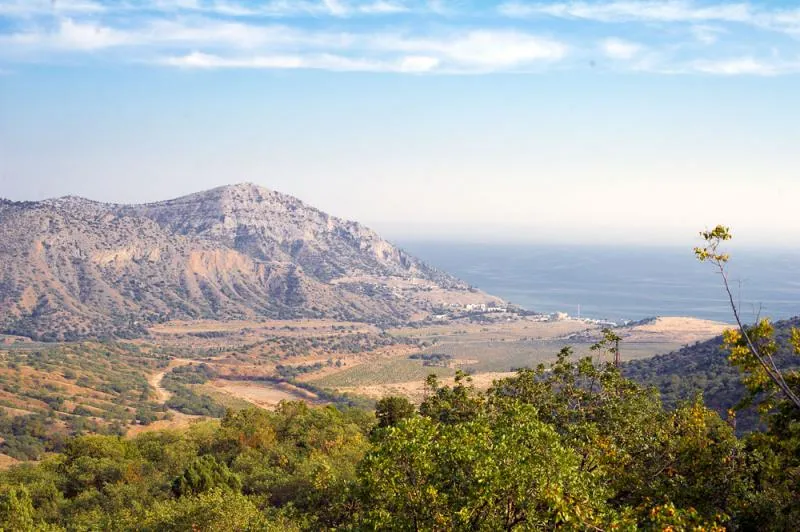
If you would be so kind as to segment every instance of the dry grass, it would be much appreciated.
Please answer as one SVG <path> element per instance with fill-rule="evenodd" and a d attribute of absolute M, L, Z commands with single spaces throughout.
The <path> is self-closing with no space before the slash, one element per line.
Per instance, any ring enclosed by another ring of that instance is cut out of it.
<path fill-rule="evenodd" d="M 721 334 L 725 329 L 730 328 L 729 324 L 713 321 L 682 317 L 661 317 L 650 323 L 630 328 L 622 329 L 622 337 L 629 342 L 659 342 L 683 344 L 689 344 L 708 339 Z"/>
<path fill-rule="evenodd" d="M 360 395 L 374 399 L 379 399 L 383 397 L 395 395 L 405 397 L 418 404 L 424 400 L 426 391 L 424 380 L 415 380 L 415 381 L 368 385 L 370 386 L 347 387 L 338 388 L 339 391 L 354 394 Z M 474 375 L 472 377 L 472 384 L 479 390 L 486 390 L 497 380 L 515 375 L 515 372 L 491 372 Z M 440 378 L 440 383 L 448 385 L 453 385 L 455 380 L 452 377 L 448 378 Z"/>
<path fill-rule="evenodd" d="M 502 338 L 511 339 L 529 338 L 534 339 L 552 339 L 583 331 L 598 329 L 598 327 L 578 320 L 568 320 L 545 322 L 522 318 L 506 321 L 499 321 L 485 324 L 479 323 L 459 322 L 415 328 L 408 327 L 393 329 L 388 332 L 395 335 L 419 338 L 425 340 L 456 338 L 461 342 L 472 341 L 483 341 Z"/>
<path fill-rule="evenodd" d="M 340 372 L 328 375 L 322 378 L 309 380 L 316 385 L 329 388 L 341 389 L 345 387 L 355 387 L 420 380 L 424 380 L 428 375 L 433 374 L 440 376 L 450 376 L 455 374 L 455 369 L 432 366 L 424 366 L 421 360 L 412 360 L 400 357 L 389 359 L 377 360 L 370 363 L 364 363 Z"/>
<path fill-rule="evenodd" d="M 0 454 L 0 471 L 4 471 L 17 464 L 21 462 L 18 460 L 10 456 L 4 454 Z"/>
<path fill-rule="evenodd" d="M 181 429 L 195 423 L 207 420 L 208 418 L 201 416 L 188 415 L 175 411 L 171 411 L 172 419 L 167 419 L 156 421 L 148 425 L 134 425 L 129 428 L 125 435 L 127 437 L 134 437 L 142 433 L 155 431 Z"/>
<path fill-rule="evenodd" d="M 263 382 L 249 382 L 229 381 L 220 379 L 209 383 L 217 392 L 224 393 L 234 397 L 264 408 L 273 408 L 282 401 L 293 401 L 300 400 L 317 403 L 317 396 L 309 392 L 286 383 L 276 384 L 271 384 Z"/>

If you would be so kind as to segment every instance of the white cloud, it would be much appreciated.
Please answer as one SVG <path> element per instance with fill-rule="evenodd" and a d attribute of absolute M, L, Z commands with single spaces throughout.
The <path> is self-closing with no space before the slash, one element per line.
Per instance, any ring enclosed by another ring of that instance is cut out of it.
<path fill-rule="evenodd" d="M 29 17 L 39 15 L 60 15 L 100 13 L 106 11 L 106 7 L 102 3 L 85 0 L 2 0 L 0 3 L 0 15 L 11 17 Z"/>
<path fill-rule="evenodd" d="M 67 19 L 61 22 L 59 31 L 57 35 L 57 44 L 63 46 L 74 49 L 92 50 L 127 44 L 130 38 L 128 34 L 98 24 L 88 23 L 79 23 L 69 19 Z"/>
<path fill-rule="evenodd" d="M 344 0 L 280 0 L 253 2 L 222 0 L 201 2 L 196 0 L 152 0 L 143 4 L 150 8 L 168 12 L 191 11 L 220 15 L 238 17 L 286 17 L 311 15 L 316 16 L 325 15 L 337 17 L 346 17 L 359 14 L 370 15 L 381 15 L 405 12 L 410 10 L 403 2 L 390 0 L 352 1 Z"/>
<path fill-rule="evenodd" d="M 162 64 L 176 67 L 210 69 L 225 68 L 253 68 L 276 69 L 295 69 L 303 67 L 303 60 L 296 56 L 261 56 L 246 58 L 224 58 L 214 55 L 194 52 L 183 56 L 165 58 L 158 61 Z"/>
<path fill-rule="evenodd" d="M 154 20 L 140 27 L 118 29 L 92 22 L 80 22 L 70 19 L 65 19 L 58 22 L 57 26 L 49 31 L 40 29 L 0 36 L 0 43 L 6 42 L 20 48 L 45 49 L 57 52 L 69 52 L 117 47 L 124 45 L 155 48 L 162 46 L 204 47 L 218 49 L 252 49 L 259 48 L 302 49 L 313 48 L 335 49 L 350 47 L 357 36 L 346 33 L 331 33 L 307 31 L 281 25 L 255 25 L 209 19 L 192 19 L 190 23 L 170 20 Z"/>
<path fill-rule="evenodd" d="M 631 59 L 639 53 L 642 47 L 638 44 L 617 38 L 604 39 L 600 44 L 602 50 L 605 55 L 613 59 L 619 59 L 626 60 Z"/>
<path fill-rule="evenodd" d="M 499 8 L 499 12 L 508 17 L 529 17 L 546 16 L 609 23 L 640 22 L 689 23 L 719 22 L 744 24 L 769 30 L 790 33 L 800 33 L 800 8 L 783 8 L 760 4 L 738 2 L 709 4 L 688 0 L 613 0 L 596 2 L 576 1 L 550 3 L 540 2 L 525 2 L 513 1 L 502 4 Z"/>
<path fill-rule="evenodd" d="M 440 64 L 440 60 L 434 57 L 426 56 L 409 56 L 402 58 L 400 64 L 400 70 L 403 72 L 415 72 L 419 73 L 432 71 L 434 69 Z"/>
<path fill-rule="evenodd" d="M 698 72 L 710 74 L 731 76 L 736 75 L 772 76 L 784 73 L 797 72 L 799 66 L 795 64 L 775 63 L 771 63 L 749 57 L 712 61 L 696 61 L 691 65 L 692 69 Z"/>
<path fill-rule="evenodd" d="M 706 25 L 694 25 L 691 29 L 692 34 L 697 41 L 703 44 L 709 45 L 717 42 L 720 35 L 726 33 L 725 29 L 719 27 Z"/>
<path fill-rule="evenodd" d="M 566 46 L 559 42 L 527 34 L 509 31 L 475 31 L 449 42 L 442 42 L 433 47 L 446 55 L 461 62 L 485 66 L 490 68 L 505 67 L 512 67 L 536 61 L 553 61 L 561 59 L 566 55 Z"/>
<path fill-rule="evenodd" d="M 132 36 L 124 32 L 98 24 L 87 22 L 77 22 L 70 19 L 65 19 L 60 21 L 57 28 L 51 32 L 43 32 L 33 31 L 17 33 L 5 36 L 0 36 L 0 43 L 5 43 L 10 46 L 28 49 L 42 49 L 66 51 L 85 51 L 96 50 L 133 43 Z"/>
<path fill-rule="evenodd" d="M 435 72 L 466 73 L 509 70 L 544 61 L 556 61 L 565 56 L 566 48 L 562 43 L 516 32 L 487 31 L 473 31 L 462 37 L 415 37 L 374 34 L 357 34 L 337 35 L 340 53 L 330 53 L 331 46 L 302 46 L 303 37 L 295 34 L 296 46 L 288 48 L 286 53 L 259 53 L 244 57 L 237 55 L 217 55 L 195 52 L 186 55 L 170 57 L 157 61 L 163 65 L 194 68 L 306 68 L 345 71 L 401 72 L 412 73 Z M 325 37 L 309 33 L 309 37 L 328 45 L 334 36 Z"/>
<path fill-rule="evenodd" d="M 564 58 L 567 52 L 567 46 L 561 42 L 515 31 L 483 30 L 474 30 L 464 34 L 456 33 L 451 36 L 440 36 L 436 38 L 395 36 L 381 36 L 375 39 L 374 46 L 385 50 L 424 54 L 439 57 L 442 63 L 448 62 L 457 69 L 499 70 L 512 68 L 536 62 L 556 61 Z"/>
<path fill-rule="evenodd" d="M 623 0 L 606 2 L 586 2 L 582 1 L 549 3 L 538 2 L 534 3 L 510 2 L 499 6 L 502 14 L 518 17 L 544 15 L 565 18 L 585 19 L 606 22 L 650 21 L 669 22 L 703 21 L 714 20 L 745 22 L 750 21 L 753 15 L 750 5 L 741 3 L 700 6 L 688 1 L 678 0 L 655 1 L 651 0 L 635 1 Z"/>
<path fill-rule="evenodd" d="M 555 63 L 572 64 L 565 60 L 599 54 L 618 61 L 614 67 L 653 73 L 702 73 L 722 75 L 776 75 L 794 71 L 792 64 L 776 62 L 782 57 L 790 57 L 785 35 L 773 36 L 733 24 L 738 23 L 787 29 L 800 25 L 800 11 L 776 11 L 746 3 L 726 4 L 699 4 L 694 0 L 639 1 L 619 0 L 506 3 L 501 8 L 504 14 L 535 19 L 522 23 L 495 16 L 483 28 L 472 26 L 477 19 L 437 0 L 277 0 L 254 2 L 239 0 L 125 0 L 101 3 L 97 0 L 56 0 L 55 8 L 45 1 L 0 0 L 0 15 L 13 12 L 0 34 L 0 68 L 22 61 L 75 59 L 87 53 L 113 61 L 132 61 L 193 68 L 313 68 L 330 70 L 453 74 L 538 71 Z M 615 27 L 614 37 L 598 41 L 580 36 L 587 24 L 636 23 L 647 33 L 633 30 L 638 42 L 621 38 L 623 28 Z M 570 28 L 562 39 L 548 27 L 549 36 L 535 32 L 534 27 L 548 23 L 547 17 L 561 17 Z M 403 21 L 403 25 L 365 24 L 358 14 L 370 14 Z M 440 9 L 451 10 L 434 24 L 421 14 L 429 14 Z M 766 61 L 749 58 L 768 48 L 776 50 Z M 744 49 L 749 52 L 745 59 L 723 60 L 719 57 L 738 57 Z M 771 36 L 773 41 L 746 41 Z M 718 39 L 725 32 L 730 38 Z"/>
<path fill-rule="evenodd" d="M 159 63 L 166 66 L 195 69 L 266 69 L 270 70 L 293 69 L 316 69 L 345 72 L 379 72 L 420 73 L 432 70 L 439 63 L 435 58 L 415 57 L 407 57 L 394 61 L 385 61 L 353 58 L 345 56 L 332 54 L 284 55 L 262 55 L 242 57 L 226 57 L 196 52 L 182 56 L 162 58 Z"/>
<path fill-rule="evenodd" d="M 326 9 L 333 15 L 338 16 L 342 16 L 348 12 L 347 8 L 338 1 L 340 0 L 321 0 Z"/>
<path fill-rule="evenodd" d="M 410 11 L 407 7 L 398 3 L 381 0 L 372 3 L 363 5 L 359 7 L 359 12 L 369 14 L 387 14 L 400 13 Z"/>

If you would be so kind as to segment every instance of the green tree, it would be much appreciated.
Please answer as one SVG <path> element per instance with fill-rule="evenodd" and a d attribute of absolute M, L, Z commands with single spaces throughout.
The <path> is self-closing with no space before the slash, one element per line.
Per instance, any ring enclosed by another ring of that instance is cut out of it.
<path fill-rule="evenodd" d="M 603 502 L 604 489 L 593 474 L 580 470 L 580 457 L 562 444 L 557 433 L 538 419 L 532 406 L 507 403 L 501 413 L 475 415 L 472 419 L 458 423 L 446 423 L 426 417 L 409 418 L 384 432 L 374 451 L 367 455 L 361 467 L 361 477 L 365 494 L 365 508 L 360 526 L 372 529 L 413 530 L 488 530 L 535 529 L 557 526 L 563 529 L 583 530 L 601 522 L 608 511 Z"/>
<path fill-rule="evenodd" d="M 229 489 L 235 491 L 239 491 L 241 487 L 241 480 L 223 463 L 218 462 L 214 456 L 204 455 L 196 459 L 187 467 L 185 471 L 172 482 L 172 492 L 179 497 L 186 495 L 203 493 L 215 489 Z"/>
<path fill-rule="evenodd" d="M 420 406 L 419 410 L 420 414 L 443 423 L 458 423 L 474 419 L 480 412 L 483 406 L 483 401 L 473 386 L 471 378 L 460 370 L 456 372 L 454 386 L 441 386 L 435 374 L 430 374 L 426 381 L 426 398 Z"/>
<path fill-rule="evenodd" d="M 382 428 L 396 425 L 402 420 L 411 416 L 415 413 L 415 407 L 406 397 L 393 396 L 383 398 L 376 403 L 375 415 L 378 421 L 378 426 Z"/>
<path fill-rule="evenodd" d="M 681 507 L 696 507 L 704 518 L 716 519 L 740 490 L 746 468 L 740 453 L 741 447 L 730 426 L 723 422 L 716 413 L 695 402 L 671 412 L 664 411 L 654 390 L 645 390 L 622 376 L 612 363 L 595 365 L 589 357 L 575 362 L 570 361 L 571 348 L 564 348 L 549 369 L 542 365 L 533 370 L 521 370 L 517 376 L 497 381 L 488 393 L 490 405 L 500 409 L 506 401 L 521 402 L 533 406 L 539 419 L 551 426 L 580 458 L 580 471 L 602 475 L 608 488 L 608 504 L 622 512 L 627 507 L 641 520 L 657 501 L 671 502 Z"/>
<path fill-rule="evenodd" d="M 21 486 L 4 486 L 0 491 L 0 531 L 17 532 L 25 532 L 37 530 L 34 526 L 35 522 L 35 513 L 30 495 L 26 488 Z"/>
<path fill-rule="evenodd" d="M 223 489 L 214 488 L 206 492 L 181 498 L 157 503 L 145 511 L 144 515 L 130 518 L 125 523 L 124 529 L 151 532 L 185 531 L 222 532 L 259 531 L 270 532 L 289 532 L 300 530 L 288 519 L 280 516 L 272 518 L 259 510 L 252 500 L 238 493 Z M 118 523 L 112 527 L 119 528 Z"/>

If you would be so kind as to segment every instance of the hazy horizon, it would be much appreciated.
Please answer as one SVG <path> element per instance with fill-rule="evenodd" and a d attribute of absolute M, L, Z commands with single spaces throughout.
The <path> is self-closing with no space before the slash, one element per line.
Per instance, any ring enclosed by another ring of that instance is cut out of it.
<path fill-rule="evenodd" d="M 676 234 L 671 238 L 666 237 L 648 238 L 648 234 L 632 234 L 613 228 L 605 228 L 603 238 L 583 238 L 577 233 L 563 232 L 554 235 L 542 227 L 526 226 L 504 226 L 483 223 L 479 225 L 464 223 L 421 224 L 413 222 L 370 222 L 320 208 L 323 211 L 342 219 L 356 221 L 377 231 L 383 237 L 402 247 L 406 243 L 461 243 L 473 245 L 518 245 L 542 246 L 577 245 L 585 247 L 619 248 L 640 247 L 667 249 L 681 252 L 701 243 L 698 230 L 690 230 L 684 233 Z M 736 241 L 726 244 L 729 249 L 753 252 L 764 250 L 782 251 L 796 249 L 792 242 L 775 242 L 746 230 L 741 231 L 733 227 Z M 9 197 L 0 195 L 0 199 L 15 201 L 39 201 L 74 196 L 94 201 L 117 204 L 129 204 L 165 201 L 180 197 L 175 195 L 141 202 L 103 200 L 87 195 L 69 193 L 57 195 L 45 195 L 38 199 Z M 321 208 L 317 205 L 309 204 L 303 197 L 298 198 L 313 207 Z M 190 191 L 190 194 L 212 189 Z M 712 227 L 708 225 L 699 229 Z"/>

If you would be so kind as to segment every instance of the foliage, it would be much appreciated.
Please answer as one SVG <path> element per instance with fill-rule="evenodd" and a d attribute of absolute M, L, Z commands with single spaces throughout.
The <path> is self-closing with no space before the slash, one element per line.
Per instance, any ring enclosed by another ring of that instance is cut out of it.
<path fill-rule="evenodd" d="M 227 489 L 238 491 L 241 487 L 241 480 L 223 463 L 218 462 L 214 456 L 204 455 L 194 460 L 172 483 L 172 491 L 178 497 L 206 492 L 215 489 Z"/>
<path fill-rule="evenodd" d="M 774 394 L 782 394 L 782 401 L 789 401 L 796 409 L 800 410 L 800 391 L 786 380 L 795 381 L 800 379 L 798 375 L 787 375 L 775 364 L 774 355 L 778 348 L 773 338 L 774 330 L 768 319 L 763 319 L 749 327 L 743 324 L 729 286 L 726 265 L 730 258 L 729 254 L 719 251 L 722 243 L 732 238 L 729 228 L 718 224 L 713 230 L 700 232 L 706 246 L 694 248 L 695 256 L 702 262 L 710 262 L 722 279 L 738 329 L 727 331 L 724 336 L 725 347 L 730 351 L 729 361 L 744 374 L 744 382 L 750 393 L 750 397 L 760 393 L 768 394 L 763 406 L 768 409 L 774 406 Z M 794 328 L 791 333 L 791 342 L 794 347 L 795 353 L 800 354 L 800 330 Z"/>
<path fill-rule="evenodd" d="M 196 384 L 202 384 L 216 377 L 216 371 L 206 364 L 191 364 L 175 367 L 162 378 L 162 386 L 173 394 L 166 402 L 166 406 L 183 413 L 191 415 L 199 415 L 218 418 L 224 415 L 226 409 L 207 394 L 198 393 L 190 386 Z"/>
<path fill-rule="evenodd" d="M 255 408 L 227 412 L 221 420 L 197 423 L 184 430 L 146 433 L 132 439 L 99 434 L 68 439 L 60 452 L 36 464 L 20 465 L 0 474 L 0 513 L 16 529 L 219 530 L 542 530 L 653 530 L 792 529 L 800 520 L 800 422 L 779 404 L 768 419 L 769 431 L 738 439 L 730 424 L 696 398 L 665 410 L 654 392 L 625 379 L 613 364 L 593 364 L 589 357 L 574 362 L 565 348 L 551 366 L 522 370 L 481 394 L 461 372 L 453 385 L 444 386 L 431 376 L 426 397 L 417 410 L 403 398 L 389 397 L 379 401 L 374 417 L 361 410 L 283 402 L 272 412 Z"/>
<path fill-rule="evenodd" d="M 383 398 L 377 402 L 375 415 L 378 421 L 378 427 L 383 428 L 396 425 L 402 420 L 412 416 L 415 412 L 415 407 L 409 400 L 404 397 L 396 396 L 391 396 Z"/>
<path fill-rule="evenodd" d="M 599 479 L 592 474 L 580 471 L 580 458 L 575 452 L 563 445 L 553 428 L 539 420 L 531 405 L 513 404 L 494 414 L 481 413 L 471 419 L 455 423 L 443 423 L 424 416 L 407 419 L 397 426 L 386 429 L 376 450 L 369 454 L 362 465 L 365 489 L 371 494 L 363 523 L 372 529 L 421 530 L 468 530 L 533 529 L 549 526 L 578 530 L 597 522 L 605 509 Z"/>
<path fill-rule="evenodd" d="M 61 450 L 66 437 L 88 433 L 113 434 L 124 433 L 128 425 L 139 423 L 145 424 L 165 417 L 164 407 L 155 402 L 146 375 L 165 362 L 149 352 L 127 344 L 86 342 L 53 346 L 37 345 L 0 349 L 0 405 L 12 410 L 0 410 L 0 452 L 21 459 L 38 459 L 46 452 Z"/>

